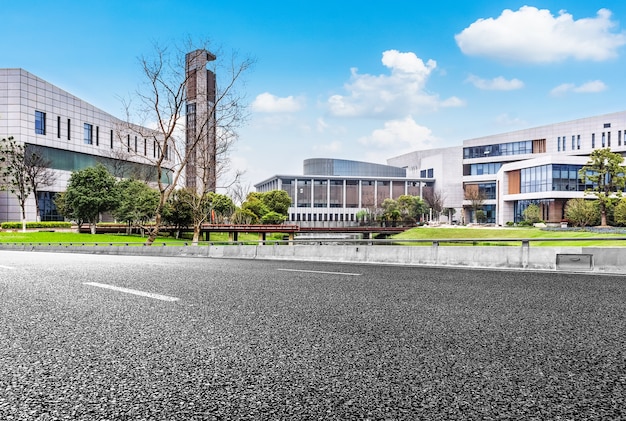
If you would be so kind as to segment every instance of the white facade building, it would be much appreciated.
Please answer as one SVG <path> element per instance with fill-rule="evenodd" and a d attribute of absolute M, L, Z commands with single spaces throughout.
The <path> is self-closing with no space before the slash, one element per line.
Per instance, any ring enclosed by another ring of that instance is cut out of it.
<path fill-rule="evenodd" d="M 24 70 L 17 69 L 0 69 L 0 138 L 12 137 L 27 148 L 35 148 L 50 164 L 55 173 L 54 183 L 40 192 L 38 197 L 31 196 L 27 203 L 27 220 L 62 220 L 53 201 L 56 193 L 65 191 L 71 172 L 101 163 L 115 175 L 120 177 L 133 175 L 148 180 L 155 177 L 154 168 L 150 165 L 151 159 L 158 155 L 158 144 L 154 139 L 154 133 L 146 128 L 130 125 Z M 21 220 L 21 213 L 17 199 L 9 191 L 1 191 L 0 196 L 0 222 Z M 35 199 L 40 203 L 40 215 L 36 215 Z"/>
<path fill-rule="evenodd" d="M 481 209 L 485 215 L 484 221 L 501 225 L 522 220 L 524 209 L 532 203 L 540 206 L 543 219 L 548 222 L 557 223 L 564 219 L 566 202 L 571 199 L 584 197 L 585 185 L 577 172 L 589 161 L 589 155 L 596 149 L 609 148 L 613 151 L 626 156 L 626 111 L 597 116 L 467 140 L 458 148 L 447 148 L 419 151 L 389 159 L 387 163 L 416 171 L 423 171 L 432 167 L 435 180 L 432 186 L 445 192 L 448 200 L 446 206 L 455 207 L 462 203 L 464 220 L 468 223 L 475 221 L 473 202 L 466 198 L 477 191 L 482 197 Z"/>

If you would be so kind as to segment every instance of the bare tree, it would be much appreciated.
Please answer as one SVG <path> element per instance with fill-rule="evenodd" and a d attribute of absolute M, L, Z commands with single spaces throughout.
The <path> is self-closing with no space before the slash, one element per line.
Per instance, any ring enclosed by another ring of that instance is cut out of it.
<path fill-rule="evenodd" d="M 478 210 L 482 209 L 483 206 L 486 199 L 486 195 L 480 191 L 479 186 L 475 184 L 465 185 L 464 198 L 470 201 L 470 205 L 473 210 L 474 218 L 474 222 L 478 222 L 477 216 Z"/>
<path fill-rule="evenodd" d="M 37 218 L 40 218 L 40 209 L 38 197 L 38 194 L 41 189 L 53 185 L 56 180 L 56 176 L 51 167 L 51 162 L 49 159 L 45 158 L 39 147 L 35 146 L 25 148 L 24 163 L 24 168 L 27 174 L 31 189 L 35 199 L 36 211 Z"/>
<path fill-rule="evenodd" d="M 435 214 L 438 222 L 439 216 L 444 208 L 444 204 L 446 197 L 445 193 L 439 189 L 429 188 L 425 188 L 423 192 L 423 198 L 427 205 Z"/>
<path fill-rule="evenodd" d="M 251 187 L 248 183 L 247 185 L 242 184 L 241 180 L 238 180 L 230 186 L 227 190 L 229 195 L 232 199 L 235 204 L 239 206 L 244 203 L 249 193 L 250 193 Z"/>
<path fill-rule="evenodd" d="M 193 186 L 196 193 L 201 197 L 208 192 L 215 192 L 220 162 L 227 168 L 227 153 L 235 138 L 235 130 L 243 122 L 245 114 L 244 98 L 236 89 L 244 74 L 254 63 L 253 59 L 246 57 L 240 59 L 236 53 L 231 53 L 227 60 L 225 54 L 212 55 L 208 51 L 206 43 L 200 48 L 193 48 L 191 42 L 187 42 L 183 51 L 172 52 L 168 49 L 155 46 L 154 55 L 149 58 L 143 57 L 139 60 L 147 83 L 137 94 L 144 125 L 151 121 L 156 128 L 146 132 L 140 125 L 130 124 L 125 129 L 138 132 L 142 139 L 148 139 L 153 145 L 153 157 L 143 155 L 139 159 L 150 163 L 156 170 L 156 183 L 160 198 L 155 214 L 155 224 L 145 243 L 150 246 L 157 237 L 162 222 L 163 210 L 172 192 L 185 180 L 187 186 Z M 196 74 L 185 70 L 189 59 L 189 50 L 194 54 L 208 54 L 220 60 L 209 60 L 207 65 L 212 65 L 212 74 L 217 76 L 214 94 L 209 102 L 197 97 L 196 92 L 189 92 L 190 80 Z M 188 100 L 191 96 L 204 107 L 196 107 L 193 113 L 193 121 L 190 120 L 191 110 Z M 128 122 L 132 113 L 129 102 L 126 106 Z M 212 144 L 207 144 L 207 135 L 209 140 Z M 190 130 L 192 124 L 195 130 Z"/>
<path fill-rule="evenodd" d="M 39 206 L 37 198 L 38 191 L 42 187 L 51 185 L 54 181 L 55 177 L 53 172 L 50 168 L 50 162 L 42 156 L 36 148 L 29 148 L 10 137 L 0 141 L 0 162 L 3 166 L 0 170 L 0 188 L 8 190 L 17 197 L 21 210 L 22 230 L 26 231 L 26 202 L 29 196 L 34 192 L 36 207 L 36 214 L 39 215 Z"/>

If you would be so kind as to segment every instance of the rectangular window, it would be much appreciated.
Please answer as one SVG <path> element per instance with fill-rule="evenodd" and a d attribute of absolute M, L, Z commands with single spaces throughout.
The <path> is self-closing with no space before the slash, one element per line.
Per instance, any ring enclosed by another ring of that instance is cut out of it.
<path fill-rule="evenodd" d="M 606 146 L 606 136 L 605 132 L 602 132 L 602 136 L 601 141 L 602 148 L 605 148 Z"/>
<path fill-rule="evenodd" d="M 428 172 L 428 178 L 433 178 L 434 174 L 433 176 L 433 169 L 431 168 L 432 169 L 428 169 L 427 174 Z"/>
<path fill-rule="evenodd" d="M 84 123 L 84 144 L 88 144 L 89 145 L 93 144 L 93 128 L 92 124 Z"/>
<path fill-rule="evenodd" d="M 59 115 L 57 118 L 57 138 L 61 138 L 61 118 Z"/>
<path fill-rule="evenodd" d="M 592 133 L 592 148 L 595 148 L 595 133 Z"/>
<path fill-rule="evenodd" d="M 560 153 L 561 149 L 561 139 L 562 138 L 558 137 L 557 142 L 557 151 L 559 151 Z"/>
<path fill-rule="evenodd" d="M 113 130 L 110 130 L 110 148 L 113 149 L 114 139 Z"/>
<path fill-rule="evenodd" d="M 67 121 L 67 140 L 71 140 L 71 119 L 68 118 Z"/>
<path fill-rule="evenodd" d="M 144 156 L 148 155 L 147 154 L 147 141 L 148 140 L 144 139 Z"/>
<path fill-rule="evenodd" d="M 611 132 L 608 132 L 607 135 L 607 146 L 610 147 L 611 147 Z"/>
<path fill-rule="evenodd" d="M 137 153 L 138 147 L 138 143 L 137 136 L 135 136 L 134 141 L 134 152 Z"/>
<path fill-rule="evenodd" d="M 604 126 L 604 128 L 609 128 L 611 127 L 611 123 L 605 123 Z"/>
<path fill-rule="evenodd" d="M 45 135 L 46 133 L 46 113 L 39 111 L 35 111 L 35 133 L 38 134 Z"/>
<path fill-rule="evenodd" d="M 566 151 L 566 140 L 565 135 L 562 139 L 562 150 L 565 151 Z"/>
<path fill-rule="evenodd" d="M 130 136 L 128 133 L 127 138 L 127 152 L 130 152 L 131 151 L 130 144 Z"/>
<path fill-rule="evenodd" d="M 575 150 L 576 149 L 575 140 L 575 135 L 572 135 L 572 139 L 571 137 L 572 142 L 571 146 L 572 150 Z"/>
<path fill-rule="evenodd" d="M 621 136 L 622 132 L 620 129 L 618 132 L 618 146 L 621 146 Z"/>
<path fill-rule="evenodd" d="M 153 141 L 153 157 L 156 158 L 156 141 Z"/>
<path fill-rule="evenodd" d="M 580 150 L 581 146 L 581 142 L 580 135 L 577 135 L 577 149 Z"/>
<path fill-rule="evenodd" d="M 96 146 L 99 146 L 99 126 L 96 126 Z"/>

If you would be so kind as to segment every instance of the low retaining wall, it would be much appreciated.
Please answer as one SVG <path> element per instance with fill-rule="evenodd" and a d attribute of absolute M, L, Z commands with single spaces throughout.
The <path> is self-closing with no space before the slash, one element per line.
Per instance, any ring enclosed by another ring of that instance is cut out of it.
<path fill-rule="evenodd" d="M 90 254 L 197 257 L 219 258 L 343 262 L 412 265 L 533 270 L 578 271 L 616 273 L 626 273 L 626 248 L 571 247 L 453 246 L 336 245 L 218 245 L 196 246 L 158 246 L 69 245 L 11 244 L 0 244 L 0 250 L 47 252 L 64 252 Z"/>

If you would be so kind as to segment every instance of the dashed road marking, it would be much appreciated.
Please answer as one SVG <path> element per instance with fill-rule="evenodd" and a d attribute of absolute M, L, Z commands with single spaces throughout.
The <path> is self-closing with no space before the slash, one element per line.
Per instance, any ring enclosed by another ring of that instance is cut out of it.
<path fill-rule="evenodd" d="M 300 272 L 307 273 L 328 274 L 338 275 L 357 276 L 361 276 L 361 274 L 359 273 L 336 272 L 322 271 L 307 270 L 291 269 L 276 269 L 279 271 Z"/>
<path fill-rule="evenodd" d="M 116 291 L 126 293 L 137 295 L 169 302 L 178 301 L 180 298 L 158 294 L 137 290 L 122 287 L 118 287 L 113 285 L 104 284 L 93 282 L 86 282 L 82 284 Z"/>

